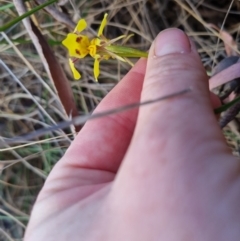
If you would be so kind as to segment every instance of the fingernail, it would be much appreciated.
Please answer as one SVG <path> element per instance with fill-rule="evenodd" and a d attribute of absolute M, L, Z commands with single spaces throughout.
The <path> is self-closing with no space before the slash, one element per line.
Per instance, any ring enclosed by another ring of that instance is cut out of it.
<path fill-rule="evenodd" d="M 168 29 L 161 32 L 160 32 L 156 38 L 155 43 L 155 55 L 157 56 L 161 56 L 169 54 L 178 53 L 187 53 L 191 52 L 191 45 L 188 37 L 182 30 L 174 28 L 170 29 Z"/>

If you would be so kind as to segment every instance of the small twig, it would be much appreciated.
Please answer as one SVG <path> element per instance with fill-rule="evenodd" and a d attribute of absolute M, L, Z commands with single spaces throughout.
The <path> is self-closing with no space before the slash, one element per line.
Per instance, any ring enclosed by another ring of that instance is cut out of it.
<path fill-rule="evenodd" d="M 94 114 L 91 115 L 91 114 L 83 116 L 76 117 L 69 121 L 65 121 L 61 122 L 58 124 L 47 128 L 43 128 L 36 131 L 23 136 L 20 136 L 12 139 L 8 139 L 4 138 L 5 142 L 9 144 L 15 143 L 19 143 L 28 141 L 32 139 L 37 138 L 50 132 L 55 131 L 58 129 L 63 129 L 68 127 L 71 125 L 81 125 L 85 123 L 86 121 L 95 119 L 122 112 L 125 111 L 142 106 L 151 104 L 167 99 L 171 98 L 188 93 L 193 89 L 189 87 L 180 91 L 167 95 L 150 100 L 142 102 L 133 103 L 128 105 L 117 108 L 112 109 Z"/>
<path fill-rule="evenodd" d="M 78 110 L 75 102 L 73 93 L 69 82 L 61 66 L 55 56 L 52 50 L 48 44 L 46 40 L 40 31 L 34 24 L 30 19 L 30 21 L 32 30 L 35 35 L 38 39 L 40 45 L 42 49 L 41 49 L 48 66 L 50 73 L 50 75 L 54 83 L 55 88 L 56 88 L 59 98 L 68 116 L 69 116 L 73 117 L 78 116 Z M 79 131 L 81 128 L 81 126 L 75 126 L 76 131 Z"/>
<path fill-rule="evenodd" d="M 237 102 L 236 104 L 227 110 L 223 117 L 220 118 L 219 123 L 221 128 L 224 128 L 228 123 L 234 119 L 239 112 L 240 110 L 240 102 Z"/>

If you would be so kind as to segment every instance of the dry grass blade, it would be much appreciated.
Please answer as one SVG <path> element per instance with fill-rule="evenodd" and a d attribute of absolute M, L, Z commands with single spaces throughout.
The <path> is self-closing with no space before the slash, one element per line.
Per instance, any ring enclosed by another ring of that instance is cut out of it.
<path fill-rule="evenodd" d="M 48 118 L 54 123 L 54 121 L 51 117 L 38 102 L 28 90 L 19 80 L 10 69 L 0 58 L 0 63 L 3 67 L 16 82 L 17 83 L 21 86 L 24 91 L 29 95 L 34 102 L 39 108 L 43 113 L 45 113 Z"/>
<path fill-rule="evenodd" d="M 220 37 L 221 37 L 221 35 L 225 24 L 228 16 L 229 15 L 229 11 L 231 10 L 234 0 L 232 0 L 229 5 L 228 10 L 225 15 L 225 16 L 221 25 L 220 33 Z M 217 40 L 217 42 L 215 52 L 214 58 L 213 61 L 213 65 L 211 66 L 214 66 L 216 55 L 218 50 L 220 38 L 217 39 Z M 227 45 L 228 45 L 228 48 L 231 48 L 231 43 L 229 43 L 226 41 L 224 42 L 225 46 L 225 50 Z M 222 35 L 223 38 L 225 36 L 223 35 Z M 223 39 L 222 39 L 223 41 L 225 40 Z"/>
<path fill-rule="evenodd" d="M 218 37 L 218 38 L 223 40 L 221 35 L 210 27 L 209 24 L 204 21 L 200 16 L 195 14 L 192 10 L 179 0 L 174 0 L 179 6 L 185 10 L 198 21 L 206 28 L 211 32 L 217 37 Z M 237 49 L 236 51 L 239 55 L 240 53 Z M 226 42 L 229 46 L 230 47 L 232 46 Z"/>
<path fill-rule="evenodd" d="M 232 80 L 240 77 L 240 64 L 239 62 L 235 64 L 234 64 L 230 67 L 226 69 L 225 69 L 217 74 L 213 76 L 209 79 L 209 89 L 212 90 L 217 87 L 226 83 Z"/>
<path fill-rule="evenodd" d="M 236 42 L 231 35 L 227 31 L 223 30 L 222 30 L 215 25 L 210 23 L 209 26 L 217 30 L 218 31 L 219 31 L 220 36 L 224 43 L 225 49 L 227 56 L 235 56 L 239 54 L 237 54 L 238 50 L 238 46 Z"/>
<path fill-rule="evenodd" d="M 65 121 L 58 124 L 58 125 L 47 128 L 44 128 L 34 132 L 21 137 L 17 137 L 12 139 L 13 140 L 5 140 L 6 143 L 15 143 L 24 142 L 35 138 L 43 135 L 49 132 L 55 131 L 58 129 L 63 129 L 67 127 L 72 124 L 79 125 L 80 123 L 80 125 L 86 122 L 86 121 L 95 119 L 114 114 L 143 106 L 151 104 L 171 98 L 188 93 L 192 90 L 191 87 L 163 96 L 159 97 L 155 99 L 144 101 L 145 102 L 133 103 L 128 105 L 113 109 L 108 110 L 101 112 L 99 112 L 95 114 L 77 117 L 74 118 L 70 121 Z M 0 151 L 4 151 L 6 149 L 0 149 Z"/>
<path fill-rule="evenodd" d="M 0 208 L 0 213 L 1 213 L 9 217 L 22 227 L 25 229 L 27 227 L 25 225 L 12 215 L 9 213 L 5 211 Z"/>
<path fill-rule="evenodd" d="M 56 123 L 55 122 L 52 117 L 48 114 L 42 106 L 31 93 L 22 83 L 14 74 L 6 64 L 0 59 L 0 63 L 5 69 L 9 74 L 21 87 L 31 98 L 38 107 L 45 115 L 46 116 L 50 119 L 52 123 Z M 3 33 L 2 33 L 3 35 L 5 34 Z"/>
<path fill-rule="evenodd" d="M 2 235 L 0 235 L 0 237 L 1 240 L 5 240 L 4 237 L 7 238 L 8 241 L 14 241 L 16 240 L 12 239 L 12 237 L 5 231 L 1 228 L 0 229 L 0 234 L 2 233 Z"/>
<path fill-rule="evenodd" d="M 64 13 L 59 11 L 55 6 L 52 5 L 50 6 L 45 7 L 45 10 L 53 17 L 59 22 L 64 24 L 70 28 L 70 29 L 74 29 L 75 28 L 75 24 L 69 17 L 69 16 Z M 39 4 L 41 4 L 45 3 L 45 0 L 37 0 L 35 1 Z"/>
<path fill-rule="evenodd" d="M 30 164 L 23 158 L 22 158 L 20 154 L 19 154 L 9 146 L 5 143 L 4 144 L 5 148 L 8 148 L 12 153 L 18 160 L 20 162 L 27 168 L 40 177 L 45 180 L 46 179 L 46 175 L 40 170 L 37 168 L 36 168 Z M 10 164 L 4 167 L 3 167 L 2 171 L 3 170 L 17 163 L 17 162 Z M 2 139 L 2 138 L 0 139 L 1 141 Z"/>

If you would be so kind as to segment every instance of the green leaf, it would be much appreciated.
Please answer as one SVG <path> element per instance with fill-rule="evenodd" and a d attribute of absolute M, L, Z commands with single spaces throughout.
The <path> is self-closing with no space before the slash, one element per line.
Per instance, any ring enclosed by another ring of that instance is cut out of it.
<path fill-rule="evenodd" d="M 45 7 L 58 1 L 59 0 L 51 0 L 43 4 L 36 7 L 20 16 L 9 22 L 1 27 L 0 28 L 0 32 L 7 30 L 9 28 L 20 21 L 36 12 Z"/>

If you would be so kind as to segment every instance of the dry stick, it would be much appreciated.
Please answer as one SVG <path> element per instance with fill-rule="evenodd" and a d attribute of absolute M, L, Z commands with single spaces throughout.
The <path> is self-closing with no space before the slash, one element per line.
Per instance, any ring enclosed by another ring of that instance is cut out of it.
<path fill-rule="evenodd" d="M 227 110 L 224 116 L 220 118 L 219 123 L 221 128 L 224 128 L 228 123 L 234 119 L 239 112 L 240 110 L 240 102 L 237 102 L 237 103 Z"/>
<path fill-rule="evenodd" d="M 47 61 L 53 81 L 60 99 L 68 116 L 76 117 L 78 114 L 77 106 L 76 106 L 72 90 L 69 82 L 61 66 L 57 60 L 52 50 L 43 36 L 39 30 L 34 24 L 31 20 L 31 26 L 33 31 L 38 38 L 40 44 L 42 48 L 43 53 Z M 81 126 L 77 125 L 78 126 L 75 126 L 77 132 L 81 129 Z"/>
<path fill-rule="evenodd" d="M 78 115 L 77 107 L 76 106 L 70 84 L 61 66 L 58 62 L 53 52 L 45 39 L 38 28 L 34 25 L 32 21 L 27 18 L 23 20 L 23 22 L 25 27 L 41 59 L 47 73 L 50 79 L 53 83 L 53 87 L 54 87 L 59 96 L 60 101 L 59 101 L 67 115 L 67 120 L 69 115 L 73 117 Z M 12 0 L 19 14 L 22 14 L 26 12 L 25 6 L 21 0 Z M 82 128 L 79 126 L 75 126 L 77 132 Z"/>
<path fill-rule="evenodd" d="M 54 131 L 58 129 L 63 129 L 68 127 L 73 124 L 77 125 L 81 125 L 85 123 L 86 121 L 95 119 L 122 112 L 125 111 L 142 106 L 151 104 L 164 100 L 171 98 L 188 93 L 188 92 L 192 91 L 192 87 L 190 87 L 180 91 L 160 97 L 153 99 L 147 101 L 134 103 L 117 108 L 105 111 L 90 115 L 80 116 L 76 117 L 69 121 L 64 121 L 54 126 L 52 126 L 48 128 L 43 128 L 29 134 L 22 136 L 17 137 L 12 139 L 8 139 L 4 138 L 5 142 L 9 144 L 25 142 L 32 139 L 39 137 L 46 134 L 46 133 Z"/>
<path fill-rule="evenodd" d="M 238 67 L 235 72 L 232 71 L 233 76 L 235 73 L 235 78 L 230 78 L 231 81 L 228 82 L 229 88 L 227 92 L 226 94 L 225 92 L 224 98 L 222 97 L 224 99 L 229 96 L 230 93 L 236 90 L 236 89 L 239 85 L 239 74 L 240 74 L 238 69 L 240 64 L 239 61 L 239 57 L 235 56 L 231 56 L 224 59 L 220 62 L 218 64 L 213 71 L 213 75 L 211 79 L 210 79 L 210 87 L 212 82 L 214 81 L 211 82 L 212 79 L 213 81 L 213 77 L 216 76 L 214 80 L 215 80 L 215 83 L 219 85 L 220 84 L 220 80 L 225 80 L 226 82 L 226 78 L 224 78 L 224 72 L 228 71 L 231 67 L 233 68 L 236 64 Z M 220 117 L 219 123 L 221 128 L 225 127 L 228 123 L 234 119 L 239 112 L 240 110 L 240 102 L 238 102 L 227 110 L 221 118 Z"/>

